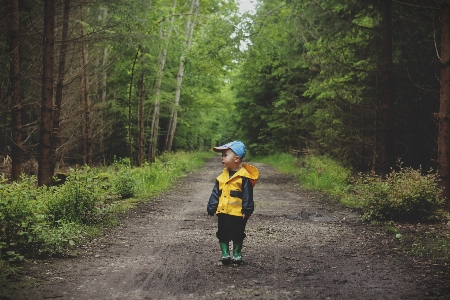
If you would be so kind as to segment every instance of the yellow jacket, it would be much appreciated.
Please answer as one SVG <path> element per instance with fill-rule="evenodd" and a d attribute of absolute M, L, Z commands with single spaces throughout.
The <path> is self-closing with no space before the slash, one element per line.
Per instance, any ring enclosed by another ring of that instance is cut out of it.
<path fill-rule="evenodd" d="M 259 171 L 256 167 L 246 164 L 242 164 L 242 166 L 230 179 L 228 168 L 224 168 L 222 172 L 216 179 L 216 183 L 207 206 L 208 214 L 227 214 L 235 216 L 250 215 L 252 214 L 254 209 L 253 194 L 253 186 L 255 185 L 259 175 Z"/>

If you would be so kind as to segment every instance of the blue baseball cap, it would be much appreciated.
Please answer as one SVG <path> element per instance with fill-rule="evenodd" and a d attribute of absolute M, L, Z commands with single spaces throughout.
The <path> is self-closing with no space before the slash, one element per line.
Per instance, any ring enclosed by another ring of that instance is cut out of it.
<path fill-rule="evenodd" d="M 217 152 L 221 152 L 230 149 L 238 156 L 242 159 L 245 157 L 246 153 L 246 149 L 244 143 L 240 141 L 233 141 L 231 142 L 230 142 L 221 146 L 213 147 L 213 151 Z"/>

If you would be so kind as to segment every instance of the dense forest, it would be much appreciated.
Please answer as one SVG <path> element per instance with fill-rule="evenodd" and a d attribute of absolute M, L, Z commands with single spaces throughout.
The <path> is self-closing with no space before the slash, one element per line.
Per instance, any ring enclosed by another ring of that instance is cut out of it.
<path fill-rule="evenodd" d="M 202 150 L 232 139 L 243 139 L 252 155 L 265 155 L 277 152 L 325 154 L 345 163 L 354 170 L 386 174 L 400 162 L 415 168 L 439 170 L 443 187 L 450 186 L 450 12 L 450 0 L 378 0 L 356 1 L 332 0 L 255 0 L 255 11 L 241 14 L 238 0 L 158 0 L 112 1 L 54 0 L 36 1 L 2 0 L 0 9 L 2 17 L 0 71 L 0 154 L 3 158 L 4 171 L 15 181 L 23 172 L 38 175 L 39 185 L 48 184 L 56 169 L 69 165 L 106 165 L 118 158 L 129 157 L 134 165 L 152 162 L 162 152 Z"/>

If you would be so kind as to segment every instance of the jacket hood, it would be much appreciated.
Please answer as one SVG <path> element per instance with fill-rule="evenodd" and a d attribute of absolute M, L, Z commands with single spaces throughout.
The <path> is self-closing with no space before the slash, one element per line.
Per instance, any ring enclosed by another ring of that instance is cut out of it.
<path fill-rule="evenodd" d="M 244 163 L 242 165 L 241 171 L 244 171 L 244 173 L 248 173 L 248 175 L 245 175 L 243 174 L 241 175 L 250 179 L 254 180 L 258 179 L 259 175 L 259 170 L 254 166 Z"/>

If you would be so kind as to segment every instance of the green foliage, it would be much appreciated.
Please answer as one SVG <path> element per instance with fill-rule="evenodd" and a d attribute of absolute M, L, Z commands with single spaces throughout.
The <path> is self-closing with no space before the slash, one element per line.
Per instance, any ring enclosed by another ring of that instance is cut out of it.
<path fill-rule="evenodd" d="M 380 84 L 383 62 L 381 58 L 381 13 L 378 1 L 310 0 L 260 1 L 250 29 L 250 41 L 239 69 L 234 72 L 232 83 L 237 100 L 232 117 L 236 121 L 232 127 L 255 155 L 265 155 L 313 147 L 328 155 L 350 164 L 353 169 L 366 171 L 380 165 L 379 151 L 383 148 L 383 140 L 379 138 L 383 126 L 380 122 L 383 84 Z M 439 81 L 433 79 L 437 61 L 432 58 L 433 42 L 426 32 L 437 26 L 431 12 L 410 5 L 392 5 L 393 63 L 393 99 L 392 118 L 395 128 L 392 133 L 396 137 L 395 156 L 400 156 L 410 166 L 431 166 L 430 158 L 435 156 L 433 148 L 424 145 L 436 145 L 436 123 L 428 116 L 439 110 L 438 94 L 431 92 L 439 89 Z"/>
<path fill-rule="evenodd" d="M 271 155 L 262 157 L 256 157 L 252 158 L 253 161 L 257 161 L 259 162 L 266 163 L 273 166 L 278 170 L 284 173 L 289 174 L 298 175 L 300 171 L 298 167 L 298 159 L 291 155 L 286 153 L 279 153 Z"/>
<path fill-rule="evenodd" d="M 436 262 L 446 263 L 450 262 L 450 236 L 441 234 L 434 232 L 425 232 L 425 234 L 419 237 L 415 236 L 412 243 L 412 247 L 407 251 L 411 254 L 417 256 Z"/>
<path fill-rule="evenodd" d="M 99 184 L 94 180 L 95 174 L 88 168 L 74 171 L 67 177 L 66 183 L 58 187 L 49 188 L 43 195 L 46 199 L 48 217 L 55 224 L 62 221 L 67 222 L 73 222 L 81 224 L 92 224 L 98 222 L 100 211 L 99 206 L 101 202 Z"/>
<path fill-rule="evenodd" d="M 5 178 L 0 178 L 0 258 L 6 261 L 17 261 L 29 256 L 47 253 L 55 253 L 62 252 L 96 234 L 102 226 L 117 224 L 117 216 L 133 206 L 139 201 L 145 200 L 169 188 L 177 178 L 203 164 L 204 158 L 213 156 L 211 152 L 191 153 L 179 152 L 174 154 L 165 154 L 159 157 L 154 164 L 147 164 L 141 168 L 132 168 L 129 159 L 116 160 L 114 165 L 97 169 L 88 167 L 72 170 L 64 183 L 58 186 L 50 187 L 37 187 L 35 177 L 23 177 L 20 183 L 16 182 L 8 183 Z M 9 267 L 5 266 L 5 270 L 0 270 L 6 272 Z M 131 200 L 127 197 L 136 197 Z"/>
<path fill-rule="evenodd" d="M 87 234 L 86 227 L 81 224 L 62 220 L 57 222 L 57 224 L 46 223 L 42 223 L 32 227 L 31 236 L 28 242 L 27 246 L 32 252 L 35 255 L 39 253 L 61 253 L 65 250 L 73 246 L 82 240 Z"/>
<path fill-rule="evenodd" d="M 176 178 L 181 176 L 185 173 L 193 170 L 203 164 L 204 159 L 213 155 L 211 152 L 202 152 L 188 153 L 182 151 L 172 154 L 168 154 L 166 153 L 162 155 L 151 165 L 146 165 L 142 168 L 134 168 L 132 171 L 139 197 L 144 198 L 152 196 L 165 190 L 171 186 Z"/>
<path fill-rule="evenodd" d="M 34 224 L 38 222 L 39 216 L 42 211 L 42 205 L 36 201 L 37 192 L 36 187 L 36 178 L 24 176 L 20 183 L 14 182 L 9 184 L 3 176 L 0 180 L 0 256 L 5 256 L 4 249 L 17 248 L 22 246 L 27 243 L 30 232 L 30 227 Z M 12 251 L 9 256 L 14 256 Z"/>
<path fill-rule="evenodd" d="M 362 203 L 365 211 L 364 217 L 368 219 L 406 221 L 414 222 L 419 221 L 429 221 L 434 220 L 436 215 L 442 207 L 443 201 L 440 195 L 441 191 L 438 185 L 438 178 L 437 174 L 430 171 L 423 175 L 421 170 L 400 167 L 399 171 L 394 170 L 384 178 L 377 176 L 360 174 L 356 180 L 353 189 L 353 194 L 355 198 Z"/>
<path fill-rule="evenodd" d="M 343 196 L 348 189 L 350 182 L 350 171 L 346 169 L 339 163 L 327 156 L 319 156 L 309 155 L 304 157 L 298 158 L 286 153 L 279 153 L 264 157 L 256 157 L 251 160 L 267 163 L 271 165 L 281 172 L 294 175 L 298 178 L 303 187 L 314 190 L 318 190 L 334 196 Z"/>
<path fill-rule="evenodd" d="M 136 185 L 135 180 L 132 176 L 131 166 L 131 162 L 129 158 L 125 158 L 115 162 L 115 167 L 117 170 L 112 183 L 113 189 L 122 199 L 130 198 L 135 196 Z"/>

